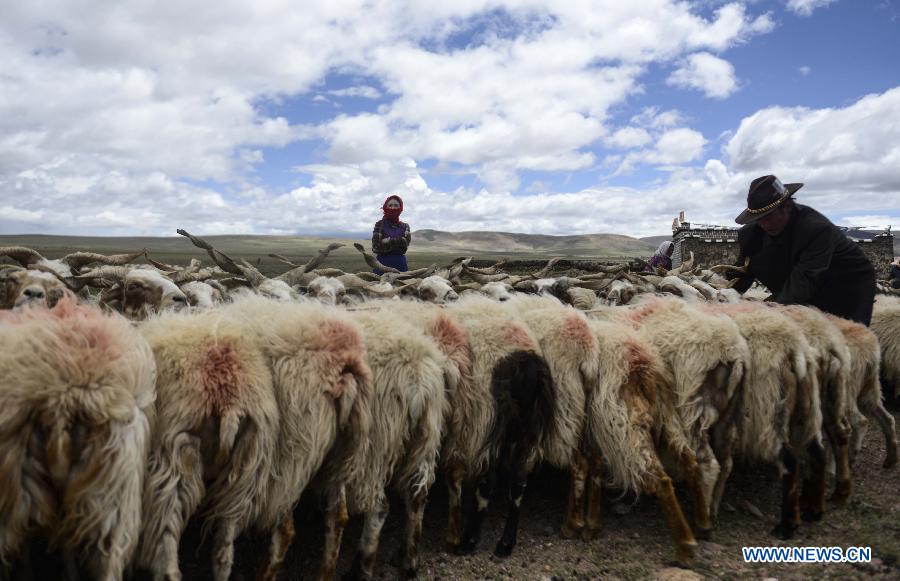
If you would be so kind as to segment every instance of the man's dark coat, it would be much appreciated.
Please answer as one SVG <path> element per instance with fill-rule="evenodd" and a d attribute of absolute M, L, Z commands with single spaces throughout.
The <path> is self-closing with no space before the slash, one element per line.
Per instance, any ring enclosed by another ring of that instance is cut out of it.
<path fill-rule="evenodd" d="M 801 304 L 814 306 L 824 311 L 866 324 L 870 323 L 875 291 L 874 267 L 856 243 L 851 240 L 824 216 L 810 207 L 794 204 L 791 217 L 784 231 L 776 237 L 769 236 L 756 224 L 747 224 L 740 229 L 738 237 L 740 255 L 737 264 L 743 265 L 745 257 L 750 257 L 749 271 L 734 288 L 743 294 L 756 278 L 773 293 L 771 300 L 784 304 Z"/>

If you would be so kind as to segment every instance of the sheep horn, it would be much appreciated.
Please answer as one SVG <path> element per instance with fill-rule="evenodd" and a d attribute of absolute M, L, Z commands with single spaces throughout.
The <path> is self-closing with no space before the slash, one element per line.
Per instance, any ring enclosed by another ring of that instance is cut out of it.
<path fill-rule="evenodd" d="M 99 263 L 104 265 L 117 266 L 127 264 L 139 257 L 146 255 L 148 249 L 141 249 L 143 250 L 127 254 L 106 255 L 90 252 L 77 252 L 69 254 L 62 258 L 61 261 L 73 269 L 78 270 L 92 263 Z"/>
<path fill-rule="evenodd" d="M 177 229 L 176 233 L 189 238 L 196 247 L 206 250 L 215 263 L 221 267 L 224 271 L 234 274 L 241 274 L 240 270 L 232 259 L 223 253 L 217 250 L 205 240 L 192 235 L 183 229 Z"/>
<path fill-rule="evenodd" d="M 125 277 L 131 269 L 126 266 L 118 266 L 104 265 L 73 277 L 74 279 L 79 280 L 95 281 L 101 279 L 121 279 Z"/>
<path fill-rule="evenodd" d="M 343 247 L 346 245 L 342 243 L 330 243 L 326 248 L 318 250 L 318 255 L 314 256 L 304 267 L 306 273 L 318 267 L 332 251 Z"/>
<path fill-rule="evenodd" d="M 148 256 L 147 261 L 153 266 L 160 270 L 178 270 L 174 266 L 170 265 L 157 261 L 153 259 Z"/>
<path fill-rule="evenodd" d="M 492 282 L 497 282 L 504 281 L 510 278 L 510 275 L 506 273 L 501 273 L 489 275 L 471 271 L 470 269 L 466 268 L 464 270 L 472 279 L 481 284 L 486 284 Z"/>
<path fill-rule="evenodd" d="M 739 267 L 732 265 L 724 264 L 712 266 L 709 270 L 715 273 L 720 274 L 726 272 L 730 272 L 747 273 L 749 266 L 750 258 L 746 256 L 743 267 Z"/>
<path fill-rule="evenodd" d="M 0 247 L 0 256 L 6 256 L 14 260 L 26 268 L 37 262 L 45 259 L 41 254 L 29 248 L 16 246 L 12 246 L 10 247 Z"/>
<path fill-rule="evenodd" d="M 505 258 L 488 267 L 484 268 L 470 267 L 472 266 L 467 267 L 467 272 L 473 272 L 484 275 L 493 275 L 501 273 L 500 268 L 503 265 L 508 261 Z"/>
<path fill-rule="evenodd" d="M 395 268 L 386 266 L 380 263 L 375 256 L 366 251 L 362 244 L 354 243 L 353 245 L 363 256 L 366 263 L 373 268 L 385 272 L 399 273 L 400 271 Z"/>
<path fill-rule="evenodd" d="M 251 282 L 252 286 L 256 287 L 267 279 L 258 269 L 242 258 L 241 263 L 238 267 L 246 278 Z"/>
<path fill-rule="evenodd" d="M 286 264 L 294 268 L 301 266 L 295 263 L 289 259 L 281 255 L 277 254 L 270 253 L 268 256 Z"/>
<path fill-rule="evenodd" d="M 537 279 L 546 278 L 552 269 L 562 258 L 551 258 L 544 267 L 540 270 L 536 272 L 529 275 L 529 277 L 536 280 Z"/>
<path fill-rule="evenodd" d="M 690 251 L 690 258 L 686 261 L 685 261 L 678 267 L 667 272 L 668 275 L 677 275 L 689 271 L 693 268 L 695 259 L 693 251 Z"/>
<path fill-rule="evenodd" d="M 571 285 L 578 287 L 596 291 L 599 291 L 604 289 L 611 285 L 617 278 L 610 278 L 612 279 L 592 280 L 587 281 L 579 279 L 573 279 L 576 281 Z"/>

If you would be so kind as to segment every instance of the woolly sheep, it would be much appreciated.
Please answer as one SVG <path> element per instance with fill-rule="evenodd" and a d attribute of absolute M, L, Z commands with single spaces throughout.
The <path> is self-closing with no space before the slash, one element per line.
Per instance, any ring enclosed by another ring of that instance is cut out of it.
<path fill-rule="evenodd" d="M 406 511 L 406 525 L 401 565 L 406 577 L 415 577 L 418 565 L 418 546 L 427 494 L 434 480 L 446 410 L 445 377 L 444 372 L 447 362 L 435 342 L 414 326 L 397 317 L 394 311 L 386 309 L 351 312 L 351 319 L 358 324 L 363 334 L 369 367 L 372 371 L 373 399 L 370 405 L 371 427 L 368 447 L 357 450 L 361 453 L 351 460 L 360 467 L 346 484 L 350 513 L 361 512 L 366 516 L 353 572 L 359 577 L 372 578 L 380 533 L 389 509 L 386 488 L 393 487 L 402 495 Z"/>
<path fill-rule="evenodd" d="M 103 313 L 94 306 L 80 305 L 67 296 L 52 309 L 29 308 L 22 311 L 0 313 L 0 471 L 0 573 L 33 534 L 48 539 L 50 544 L 73 553 L 94 579 L 121 579 L 136 545 L 141 523 L 141 496 L 149 429 L 146 412 L 153 402 L 154 364 L 150 348 L 123 317 Z"/>
<path fill-rule="evenodd" d="M 724 482 L 720 480 L 722 469 L 713 448 L 725 447 L 725 434 L 749 358 L 749 350 L 735 323 L 727 318 L 701 312 L 692 308 L 684 300 L 649 297 L 633 307 L 596 309 L 589 312 L 590 316 L 603 320 L 619 321 L 634 328 L 657 352 L 673 378 L 673 401 L 690 448 L 696 458 L 697 466 L 687 463 L 684 474 L 694 498 L 695 535 L 700 538 L 708 538 L 712 529 L 711 508 L 716 506 L 715 497 L 720 496 Z"/>
<path fill-rule="evenodd" d="M 472 385 L 461 385 L 450 397 L 450 406 L 457 417 L 448 422 L 441 460 L 447 472 L 450 501 L 447 541 L 458 553 L 467 554 L 474 551 L 480 538 L 480 529 L 488 508 L 488 501 L 501 464 L 508 466 L 510 471 L 509 510 L 503 534 L 495 549 L 496 556 L 508 556 L 515 546 L 520 506 L 528 474 L 538 459 L 539 447 L 555 412 L 554 392 L 551 376 L 536 339 L 526 326 L 506 311 L 502 305 L 483 297 L 467 297 L 446 310 L 452 320 L 464 329 L 472 362 Z M 464 534 L 462 530 L 461 505 L 463 485 L 477 480 L 476 511 L 468 517 Z"/>
<path fill-rule="evenodd" d="M 847 405 L 851 366 L 851 355 L 842 333 L 817 309 L 800 305 L 778 306 L 780 311 L 792 319 L 798 326 L 809 341 L 817 359 L 816 369 L 822 407 L 822 423 L 836 462 L 836 489 L 832 498 L 832 502 L 843 502 L 849 495 L 852 487 L 849 464 L 849 445 L 850 427 L 847 417 L 848 409 Z"/>
<path fill-rule="evenodd" d="M 255 517 L 259 501 L 266 496 L 273 460 L 279 417 L 268 363 L 260 348 L 241 326 L 215 310 L 189 314 L 163 313 L 143 323 L 139 329 L 153 349 L 158 371 L 154 429 L 144 496 L 144 527 L 137 564 L 149 569 L 156 578 L 179 579 L 178 546 L 187 521 L 201 505 L 206 506 L 204 529 L 214 531 L 213 576 L 217 580 L 227 579 L 233 560 L 233 539 Z"/>
<path fill-rule="evenodd" d="M 736 323 L 750 350 L 750 364 L 746 370 L 738 411 L 735 418 L 736 437 L 735 450 L 743 457 L 777 464 L 782 481 L 783 495 L 780 522 L 772 532 L 782 538 L 791 538 L 800 521 L 800 489 L 798 479 L 801 461 L 808 460 L 811 473 L 804 485 L 804 497 L 807 502 L 803 518 L 818 520 L 824 510 L 825 457 L 820 438 L 822 427 L 822 407 L 817 376 L 816 354 L 793 319 L 765 305 L 746 302 L 738 305 L 723 304 L 709 307 L 709 311 L 727 315 Z M 726 452 L 726 460 L 721 479 L 726 480 L 731 464 L 731 455 Z M 712 509 L 714 515 L 719 501 L 717 497 Z"/>
<path fill-rule="evenodd" d="M 892 415 L 884 408 L 882 395 L 879 383 L 881 356 L 878 338 L 870 329 L 861 324 L 831 315 L 825 315 L 843 334 L 851 354 L 851 368 L 848 404 L 851 427 L 850 460 L 853 461 L 861 448 L 866 428 L 865 417 L 875 418 L 885 438 L 886 456 L 884 463 L 886 469 L 897 464 L 898 450 L 895 421 Z"/>
<path fill-rule="evenodd" d="M 890 403 L 900 396 L 900 300 L 892 297 L 880 297 L 875 304 L 870 328 L 878 338 L 881 349 L 881 363 L 882 385 L 886 398 Z"/>

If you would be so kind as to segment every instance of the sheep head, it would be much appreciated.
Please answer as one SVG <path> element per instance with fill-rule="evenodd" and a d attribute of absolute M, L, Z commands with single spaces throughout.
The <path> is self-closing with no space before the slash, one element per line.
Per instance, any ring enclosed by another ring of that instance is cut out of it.
<path fill-rule="evenodd" d="M 15 267 L 0 269 L 0 309 L 8 309 L 29 306 L 40 306 L 53 307 L 64 296 L 70 292 L 67 286 L 54 275 L 43 271 L 21 269 Z"/>
<path fill-rule="evenodd" d="M 442 304 L 449 301 L 454 301 L 458 299 L 458 295 L 453 289 L 449 281 L 439 276 L 433 275 L 422 280 L 418 285 L 417 290 L 419 298 L 422 300 L 438 304 Z"/>

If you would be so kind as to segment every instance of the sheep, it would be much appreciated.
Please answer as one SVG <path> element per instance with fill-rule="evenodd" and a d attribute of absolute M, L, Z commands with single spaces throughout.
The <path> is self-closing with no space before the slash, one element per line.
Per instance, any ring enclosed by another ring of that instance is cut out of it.
<path fill-rule="evenodd" d="M 417 289 L 418 295 L 421 300 L 428 301 L 437 304 L 458 300 L 458 295 L 447 280 L 437 275 L 432 275 L 422 280 Z"/>
<path fill-rule="evenodd" d="M 520 296 L 506 303 L 507 307 L 527 325 L 537 340 L 549 367 L 555 390 L 556 413 L 552 416 L 549 428 L 541 444 L 541 457 L 558 468 L 571 470 L 573 495 L 580 498 L 586 476 L 587 461 L 581 451 L 586 417 L 586 398 L 594 389 L 600 374 L 597 341 L 584 315 L 573 309 L 565 307 L 554 299 L 530 296 Z M 573 504 L 568 511 L 563 527 L 564 536 L 572 537 L 580 533 L 584 527 L 580 511 L 576 511 Z"/>
<path fill-rule="evenodd" d="M 851 355 L 842 333 L 817 309 L 798 305 L 779 306 L 780 311 L 792 319 L 799 327 L 812 346 L 817 358 L 818 381 L 822 408 L 823 426 L 836 462 L 836 481 L 835 492 L 831 500 L 837 503 L 842 503 L 848 498 L 852 487 L 849 463 L 849 445 L 850 427 L 847 417 L 847 404 L 851 365 Z"/>
<path fill-rule="evenodd" d="M 184 293 L 188 303 L 192 307 L 202 309 L 210 309 L 224 302 L 228 299 L 227 291 L 213 280 L 207 280 L 205 281 L 190 281 L 179 286 L 180 290 Z"/>
<path fill-rule="evenodd" d="M 380 533 L 389 509 L 386 488 L 391 485 L 403 496 L 406 512 L 406 532 L 404 538 L 401 567 L 407 577 L 414 577 L 418 567 L 418 547 L 426 498 L 434 478 L 441 443 L 443 422 L 446 411 L 445 370 L 448 364 L 438 345 L 421 330 L 400 318 L 391 309 L 355 311 L 350 316 L 362 329 L 369 367 L 372 371 L 374 397 L 370 407 L 372 421 L 368 447 L 359 449 L 360 455 L 351 460 L 360 467 L 346 484 L 349 511 L 365 513 L 365 522 L 352 572 L 355 577 L 372 578 Z"/>
<path fill-rule="evenodd" d="M 442 442 L 442 452 L 439 459 L 448 475 L 447 481 L 450 505 L 447 542 L 449 548 L 454 549 L 460 545 L 462 530 L 461 500 L 463 480 L 467 477 L 467 463 L 460 457 L 467 443 L 462 439 L 471 437 L 469 425 L 486 429 L 482 423 L 491 421 L 484 418 L 482 412 L 493 407 L 490 393 L 483 390 L 483 383 L 475 384 L 473 374 L 473 356 L 465 327 L 455 320 L 443 309 L 432 304 L 408 301 L 395 301 L 388 304 L 391 311 L 420 328 L 433 339 L 444 356 L 444 370 L 447 404 L 447 414 L 444 420 L 444 436 Z M 387 309 L 388 303 L 370 303 Z"/>
<path fill-rule="evenodd" d="M 458 554 L 471 554 L 479 542 L 482 523 L 488 508 L 488 501 L 502 464 L 510 473 L 509 508 L 503 534 L 495 548 L 495 556 L 509 556 L 516 544 L 519 510 L 529 472 L 538 459 L 539 446 L 548 430 L 556 409 L 552 379 L 536 339 L 522 323 L 489 298 L 469 297 L 446 309 L 452 320 L 464 329 L 468 342 L 472 368 L 472 382 L 468 385 L 461 383 L 456 391 L 449 394 L 450 405 L 455 417 L 448 421 L 441 461 L 447 473 L 450 501 L 447 543 Z M 463 486 L 477 480 L 476 502 L 470 511 L 464 533 L 461 529 L 461 503 Z"/>
<path fill-rule="evenodd" d="M 341 537 L 333 521 L 347 518 L 343 485 L 355 468 L 346 461 L 367 439 L 370 374 L 359 329 L 342 315 L 315 304 L 286 304 L 254 295 L 215 310 L 194 314 L 163 314 L 144 323 L 141 328 L 153 345 L 161 370 L 159 416 L 147 489 L 145 511 L 152 520 L 141 541 L 140 564 L 153 567 L 157 575 L 178 579 L 177 542 L 187 519 L 203 502 L 207 507 L 206 529 L 215 530 L 213 553 L 213 577 L 218 580 L 228 579 L 233 563 L 233 539 L 249 526 L 272 535 L 268 556 L 260 571 L 260 578 L 274 580 L 293 537 L 292 508 L 327 459 L 336 485 L 326 489 L 329 525 L 323 576 L 331 578 Z"/>
<path fill-rule="evenodd" d="M 499 280 L 498 282 L 492 282 L 482 285 L 480 289 L 479 289 L 481 293 L 492 298 L 500 302 L 504 302 L 512 298 L 514 292 L 512 286 Z"/>
<path fill-rule="evenodd" d="M 790 318 L 765 305 L 746 302 L 742 304 L 710 306 L 709 311 L 725 314 L 735 321 L 750 347 L 751 362 L 748 367 L 738 413 L 735 418 L 736 436 L 735 448 L 743 457 L 776 463 L 782 482 L 781 519 L 771 533 L 784 539 L 791 538 L 799 524 L 801 496 L 797 480 L 801 461 L 808 461 L 810 474 L 803 487 L 803 520 L 819 520 L 824 510 L 825 453 L 820 440 L 822 428 L 822 408 L 818 383 L 816 355 L 800 329 Z M 729 472 L 722 471 L 722 482 Z"/>
<path fill-rule="evenodd" d="M 346 293 L 346 289 L 343 283 L 337 279 L 323 276 L 319 276 L 311 281 L 308 286 L 308 291 L 314 296 L 324 303 L 333 305 L 338 303 Z"/>
<path fill-rule="evenodd" d="M 626 305 L 633 299 L 636 293 L 635 287 L 628 280 L 614 280 L 610 285 L 607 292 L 607 302 L 609 306 L 618 305 Z"/>
<path fill-rule="evenodd" d="M 672 482 L 663 465 L 660 451 L 677 458 L 682 472 L 697 472 L 697 462 L 684 434 L 674 407 L 673 379 L 652 346 L 633 329 L 620 323 L 591 320 L 589 324 L 597 342 L 600 373 L 596 386 L 587 397 L 587 425 L 585 447 L 588 453 L 589 469 L 584 538 L 593 538 L 600 526 L 601 472 L 602 462 L 607 462 L 612 483 L 622 491 L 647 492 L 658 498 L 675 543 L 676 558 L 681 565 L 690 566 L 696 554 L 697 543 L 675 494 Z M 578 510 L 579 502 L 577 498 L 572 501 Z"/>
<path fill-rule="evenodd" d="M 893 403 L 900 395 L 900 300 L 890 297 L 879 297 L 875 304 L 870 328 L 878 338 L 881 350 L 881 371 L 882 385 L 887 401 Z"/>
<path fill-rule="evenodd" d="M 601 305 L 600 300 L 595 291 L 589 289 L 578 287 L 572 287 L 566 290 L 565 302 L 582 311 L 587 311 Z"/>
<path fill-rule="evenodd" d="M 679 428 L 664 434 L 674 423 L 664 423 L 662 416 L 674 417 L 670 393 L 658 393 L 664 384 L 662 364 L 649 345 L 624 326 L 589 321 L 585 315 L 550 298 L 518 297 L 506 304 L 530 327 L 537 338 L 551 371 L 556 392 L 557 412 L 542 445 L 542 457 L 557 467 L 571 469 L 571 482 L 567 515 L 561 531 L 564 537 L 582 536 L 586 539 L 594 538 L 599 527 L 600 470 L 603 458 L 609 458 L 614 481 L 626 490 L 649 491 L 659 497 L 676 541 L 676 552 L 680 563 L 690 564 L 696 551 L 695 541 L 654 447 L 656 438 L 665 439 L 676 452 L 696 463 Z M 587 500 L 587 520 L 585 516 L 585 496 Z"/>
<path fill-rule="evenodd" d="M 104 278 L 107 274 L 119 277 L 119 281 L 111 287 L 103 290 L 100 295 L 100 304 L 117 311 L 134 320 L 142 320 L 153 313 L 168 309 L 181 310 L 188 306 L 187 296 L 175 283 L 156 270 L 141 268 L 129 269 L 113 272 L 109 266 L 106 271 L 95 270 L 75 278 L 93 279 Z"/>
<path fill-rule="evenodd" d="M 320 492 L 324 495 L 326 531 L 324 556 L 320 572 L 321 578 L 328 579 L 334 576 L 344 526 L 348 517 L 345 482 L 354 481 L 360 463 L 353 461 L 367 454 L 371 420 L 370 407 L 373 400 L 371 371 L 366 361 L 367 353 L 359 327 L 343 313 L 316 303 L 283 303 L 258 297 L 251 297 L 219 309 L 223 316 L 238 323 L 260 348 L 272 373 L 275 399 L 281 418 L 274 451 L 273 470 L 264 496 L 258 499 L 259 507 L 252 526 L 263 531 L 273 531 L 266 563 L 260 571 L 260 579 L 275 579 L 294 534 L 292 510 L 303 492 L 318 474 Z"/>
<path fill-rule="evenodd" d="M 133 253 L 108 256 L 89 252 L 79 252 L 71 253 L 59 259 L 47 259 L 33 249 L 22 247 L 0 247 L 0 256 L 8 256 L 29 270 L 40 270 L 53 275 L 71 287 L 73 291 L 78 291 L 82 288 L 76 284 L 74 278 L 87 265 L 97 263 L 105 265 L 121 265 L 126 264 L 145 254 L 144 250 Z"/>
<path fill-rule="evenodd" d="M 154 362 L 149 346 L 122 316 L 104 314 L 94 306 L 78 305 L 73 297 L 65 297 L 52 309 L 30 308 L 15 312 L 0 312 L 0 461 L 0 571 L 7 567 L 29 538 L 40 535 L 78 561 L 93 579 L 120 580 L 135 548 L 141 525 L 141 493 L 149 434 L 147 413 L 154 399 Z"/>
<path fill-rule="evenodd" d="M 256 505 L 266 496 L 280 420 L 268 361 L 258 345 L 242 326 L 214 311 L 190 313 L 163 313 L 144 322 L 139 329 L 152 348 L 158 369 L 157 394 L 151 450 L 144 493 L 144 526 L 137 563 L 151 571 L 155 578 L 179 580 L 178 545 L 188 519 L 202 505 L 207 506 L 205 530 L 214 530 L 213 575 L 215 579 L 227 579 L 233 558 L 233 537 L 256 516 Z"/>
<path fill-rule="evenodd" d="M 54 275 L 43 271 L 22 269 L 24 268 L 5 265 L 0 267 L 0 309 L 6 310 L 27 305 L 40 305 L 52 307 L 66 294 L 70 292 L 67 286 L 58 278 Z"/>
<path fill-rule="evenodd" d="M 898 456 L 898 447 L 894 417 L 884 408 L 882 394 L 879 385 L 881 355 L 878 338 L 870 329 L 861 324 L 828 314 L 828 319 L 842 332 L 851 354 L 851 368 L 848 403 L 851 427 L 850 458 L 851 464 L 860 451 L 866 428 L 865 417 L 874 417 L 883 433 L 885 439 L 886 453 L 884 468 L 890 468 L 896 465 Z"/>
<path fill-rule="evenodd" d="M 632 307 L 595 309 L 588 313 L 594 318 L 618 321 L 633 327 L 657 352 L 673 378 L 673 398 L 690 450 L 695 454 L 696 464 L 682 461 L 685 477 L 694 499 L 695 536 L 702 539 L 710 537 L 712 528 L 712 509 L 719 504 L 714 499 L 721 494 L 724 481 L 720 479 L 722 469 L 718 455 L 725 461 L 726 437 L 749 357 L 749 350 L 735 323 L 727 318 L 700 312 L 679 299 L 663 299 L 652 297 Z"/>

